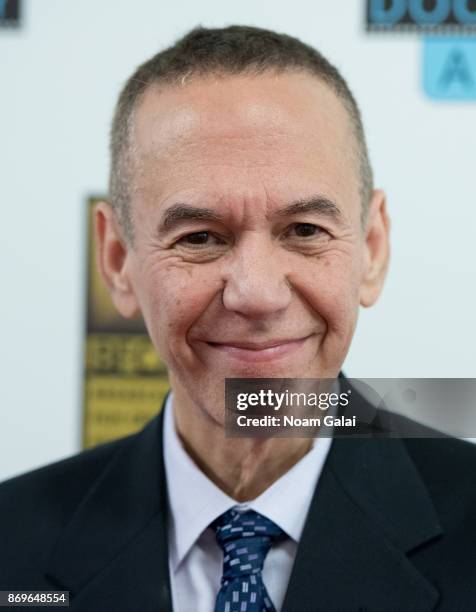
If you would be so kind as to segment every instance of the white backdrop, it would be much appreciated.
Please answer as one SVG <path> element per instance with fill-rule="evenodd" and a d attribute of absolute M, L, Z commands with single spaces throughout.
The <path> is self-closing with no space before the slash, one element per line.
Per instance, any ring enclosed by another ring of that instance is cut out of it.
<path fill-rule="evenodd" d="M 258 25 L 295 35 L 316 46 L 342 70 L 362 107 L 377 184 L 387 189 L 392 225 L 393 256 L 386 290 L 377 307 L 363 312 L 344 371 L 353 377 L 476 377 L 474 316 L 476 311 L 475 267 L 476 261 L 476 204 L 475 200 L 476 150 L 476 103 L 437 103 L 426 98 L 421 87 L 422 38 L 416 34 L 366 34 L 364 27 L 364 0 L 271 0 L 230 2 L 182 0 L 167 3 L 154 0 L 24 0 L 24 21 L 21 30 L 0 30 L 0 107 L 1 296 L 0 480 L 78 451 L 80 444 L 85 267 L 85 196 L 106 192 L 108 164 L 107 139 L 113 104 L 122 84 L 137 65 L 195 25 L 220 26 L 233 23 Z"/>

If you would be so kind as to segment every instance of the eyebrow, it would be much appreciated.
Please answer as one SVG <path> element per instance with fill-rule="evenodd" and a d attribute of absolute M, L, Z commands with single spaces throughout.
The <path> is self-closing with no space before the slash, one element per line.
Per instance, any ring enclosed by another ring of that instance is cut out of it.
<path fill-rule="evenodd" d="M 277 214 L 281 217 L 307 213 L 315 213 L 339 224 L 343 222 L 343 218 L 342 213 L 336 203 L 324 196 L 315 196 L 310 198 L 299 200 L 279 210 Z"/>
<path fill-rule="evenodd" d="M 178 203 L 169 207 L 165 212 L 159 227 L 159 232 L 165 232 L 170 230 L 184 222 L 191 221 L 207 221 L 224 222 L 224 216 L 211 209 L 194 206 L 183 203 Z M 315 196 L 310 198 L 299 200 L 292 203 L 277 211 L 275 214 L 280 217 L 286 217 L 299 214 L 312 213 L 326 217 L 330 220 L 340 224 L 343 221 L 341 212 L 338 206 L 331 200 L 322 196 Z"/>
<path fill-rule="evenodd" d="M 177 225 L 185 221 L 201 221 L 205 220 L 212 221 L 223 221 L 223 216 L 210 209 L 193 206 L 187 204 L 179 203 L 173 205 L 167 209 L 160 224 L 159 231 L 167 231 L 172 229 Z"/>

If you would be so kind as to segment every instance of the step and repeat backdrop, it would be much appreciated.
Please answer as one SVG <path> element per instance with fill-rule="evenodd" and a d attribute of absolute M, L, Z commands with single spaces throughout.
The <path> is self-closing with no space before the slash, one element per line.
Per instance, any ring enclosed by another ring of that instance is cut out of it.
<path fill-rule="evenodd" d="M 69 0 L 0 0 L 0 200 L 2 204 L 2 322 L 0 433 L 0 480 L 138 429 L 159 410 L 168 388 L 167 371 L 151 344 L 141 320 L 125 321 L 117 315 L 95 266 L 92 207 L 108 193 L 108 135 L 114 104 L 124 81 L 137 65 L 196 25 L 221 26 L 237 23 L 269 28 L 295 35 L 322 51 L 343 72 L 361 107 L 377 186 L 386 189 L 392 225 L 392 258 L 387 285 L 377 306 L 363 312 L 344 370 L 351 377 L 405 377 L 476 378 L 475 335 L 476 290 L 474 281 L 476 213 L 474 171 L 476 160 L 476 1 L 470 0 L 312 0 L 224 3 L 213 0 L 179 0 L 171 5 L 149 0 Z"/>

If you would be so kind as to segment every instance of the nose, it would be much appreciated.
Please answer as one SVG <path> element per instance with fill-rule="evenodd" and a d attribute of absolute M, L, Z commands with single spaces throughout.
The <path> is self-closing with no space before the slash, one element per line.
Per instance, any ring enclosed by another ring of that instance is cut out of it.
<path fill-rule="evenodd" d="M 276 248 L 272 243 L 257 232 L 256 235 L 250 236 L 242 240 L 240 244 L 235 247 L 235 252 L 232 261 L 228 261 L 224 275 L 225 284 L 223 292 L 223 304 L 227 310 L 239 313 L 248 317 L 258 318 L 273 315 L 286 309 L 292 298 L 291 286 L 288 280 L 286 267 Z"/>

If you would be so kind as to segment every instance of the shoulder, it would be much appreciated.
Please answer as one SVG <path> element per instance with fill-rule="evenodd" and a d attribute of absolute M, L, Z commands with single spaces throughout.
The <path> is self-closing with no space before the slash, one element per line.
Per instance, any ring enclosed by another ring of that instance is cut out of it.
<path fill-rule="evenodd" d="M 476 444 L 444 434 L 401 415 L 379 410 L 379 422 L 384 424 L 400 438 L 431 498 L 439 515 L 442 524 L 446 527 L 459 524 L 470 517 L 473 525 L 470 530 L 476 533 Z"/>
<path fill-rule="evenodd" d="M 476 526 L 476 445 L 459 439 L 448 437 L 438 438 L 411 438 L 403 439 L 404 444 L 430 495 L 438 511 L 442 523 L 448 528 L 467 521 Z M 472 527 L 471 532 L 476 528 Z"/>
<path fill-rule="evenodd" d="M 440 591 L 442 599 L 450 610 L 464 610 L 475 609 L 476 595 L 474 588 L 476 573 L 474 561 L 476 544 L 476 445 L 458 439 L 447 438 L 419 439 L 415 438 L 403 441 L 424 484 L 437 514 L 441 527 L 441 536 L 434 542 L 412 554 L 413 563 Z"/>
<path fill-rule="evenodd" d="M 0 548 L 5 556 L 12 562 L 16 559 L 27 559 L 34 565 L 39 564 L 48 555 L 61 530 L 69 520 L 83 498 L 99 479 L 117 453 L 129 443 L 134 435 L 81 452 L 71 457 L 29 472 L 0 483 Z"/>
<path fill-rule="evenodd" d="M 40 497 L 49 498 L 51 493 L 55 493 L 56 498 L 60 490 L 64 499 L 70 498 L 73 500 L 84 493 L 84 487 L 96 477 L 120 448 L 127 444 L 132 436 L 106 443 L 90 449 L 82 451 L 72 456 L 14 477 L 0 483 L 0 515 L 6 510 L 10 499 L 27 499 L 32 493 L 37 501 Z"/>

